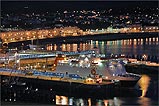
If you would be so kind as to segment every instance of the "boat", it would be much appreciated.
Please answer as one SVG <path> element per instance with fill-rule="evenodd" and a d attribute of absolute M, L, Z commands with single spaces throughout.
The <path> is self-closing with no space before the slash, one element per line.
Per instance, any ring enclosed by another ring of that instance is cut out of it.
<path fill-rule="evenodd" d="M 108 96 L 113 94 L 110 93 L 114 91 L 115 83 L 113 82 L 107 81 L 100 82 L 95 80 L 97 79 L 89 78 L 84 79 L 74 74 L 68 74 L 68 76 L 65 76 L 64 73 L 46 72 L 42 72 L 35 70 L 30 71 L 26 72 L 21 70 L 17 70 L 4 68 L 0 68 L 0 72 L 2 88 L 8 90 L 9 90 L 8 87 L 11 88 L 13 87 L 17 89 L 22 89 L 20 88 L 26 89 L 30 89 L 33 91 L 42 91 L 44 90 L 48 92 L 55 91 L 57 92 L 55 93 L 59 93 L 59 92 L 65 95 L 77 95 L 86 94 L 90 96 L 95 95 L 100 95 L 100 96 L 104 93 Z M 99 92 L 96 92 L 97 91 Z"/>
<path fill-rule="evenodd" d="M 65 95 L 71 95 L 69 96 L 76 95 L 81 96 L 87 94 L 87 96 L 106 97 L 110 97 L 114 96 L 115 92 L 118 91 L 115 86 L 120 87 L 134 87 L 137 82 L 140 78 L 140 76 L 135 74 L 129 73 L 127 73 L 123 65 L 122 66 L 122 61 L 117 59 L 118 58 L 112 59 L 105 59 L 98 57 L 92 57 L 92 55 L 87 54 L 89 55 L 70 56 L 66 57 L 65 55 L 61 54 L 60 54 L 56 56 L 56 57 L 52 67 L 52 71 L 27 70 L 21 70 L 4 68 L 0 68 L 0 73 L 2 89 L 6 92 L 10 92 L 10 90 L 16 89 L 22 89 L 19 91 L 26 91 L 21 93 L 24 95 L 28 94 L 28 92 L 33 92 L 29 95 L 35 94 L 38 93 L 37 96 L 36 94 L 37 98 L 39 94 L 38 92 L 42 91 L 47 92 L 52 95 L 53 91 L 57 96 L 59 92 Z M 5 98 L 2 99 L 5 100 Z M 28 96 L 31 97 L 33 96 Z"/>
<path fill-rule="evenodd" d="M 93 78 L 97 79 L 102 78 L 102 81 L 110 81 L 116 83 L 121 87 L 134 87 L 138 81 L 141 77 L 140 75 L 126 72 L 126 70 L 124 66 L 123 60 L 122 59 L 114 58 L 105 59 L 97 57 L 91 57 L 91 55 L 82 55 L 78 57 L 74 58 L 67 58 L 63 55 L 58 55 L 60 56 L 57 56 L 53 65 L 53 71 L 57 73 L 61 73 L 65 75 L 66 73 L 70 75 L 74 75 L 74 78 L 76 78 L 76 76 L 80 78 L 85 78 L 83 79 L 89 78 Z"/>
<path fill-rule="evenodd" d="M 93 94 L 96 93 L 96 90 L 100 91 L 96 95 L 101 94 L 105 92 L 107 92 L 108 95 L 113 89 L 114 91 L 115 82 L 109 81 L 108 80 L 102 81 L 102 78 L 100 77 L 91 77 L 93 76 L 87 77 L 87 78 L 80 75 L 79 74 L 71 73 L 68 72 L 63 70 L 59 71 L 58 70 L 48 71 L 31 70 L 25 69 L 27 70 L 14 69 L 4 68 L 0 68 L 0 75 L 2 79 L 2 86 L 6 84 L 5 82 L 6 78 L 10 79 L 11 77 L 16 78 L 17 76 L 20 82 L 21 83 L 25 83 L 26 85 L 24 86 L 32 86 L 33 88 L 44 89 L 51 89 L 55 91 L 57 90 L 63 92 L 68 93 L 70 92 L 69 90 L 71 89 L 71 93 L 75 94 L 76 93 L 77 95 L 77 91 L 79 91 L 83 93 L 86 93 L 91 95 L 93 91 Z M 58 55 L 55 60 L 53 66 L 57 68 L 61 65 L 56 65 L 61 63 L 59 62 L 61 61 L 67 61 L 66 57 L 63 55 Z M 13 83 L 8 82 L 6 83 L 12 85 Z M 63 87 L 64 85 L 65 89 L 59 89 Z M 17 85 L 17 83 L 14 83 L 15 84 Z M 14 80 L 13 82 L 15 82 Z"/>

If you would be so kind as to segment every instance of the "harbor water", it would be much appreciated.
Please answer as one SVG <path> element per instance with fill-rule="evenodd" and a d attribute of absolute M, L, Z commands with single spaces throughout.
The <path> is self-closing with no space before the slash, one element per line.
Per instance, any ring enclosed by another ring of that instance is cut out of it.
<path fill-rule="evenodd" d="M 130 89 L 123 90 L 117 90 L 114 94 L 113 96 L 109 96 L 99 97 L 94 96 L 88 97 L 86 93 L 81 96 L 76 95 L 72 96 L 68 95 L 65 95 L 59 92 L 58 94 L 52 95 L 55 97 L 52 99 L 53 103 L 48 105 L 50 106 L 59 105 L 63 105 L 84 106 L 157 106 L 159 105 L 158 100 L 158 87 L 159 83 L 158 74 L 153 75 L 148 73 L 145 74 L 141 73 L 139 68 L 138 74 L 139 74 L 143 75 L 134 88 Z M 48 50 L 50 50 L 75 51 L 79 50 L 80 51 L 85 50 L 89 50 L 93 48 L 97 48 L 99 50 L 99 54 L 106 56 L 109 55 L 114 55 L 123 54 L 128 57 L 133 58 L 135 58 L 139 60 L 143 59 L 142 57 L 144 53 L 148 57 L 143 61 L 146 61 L 159 62 L 159 39 L 157 38 L 147 38 L 145 39 L 131 39 L 125 40 L 105 41 L 92 41 L 92 40 L 84 42 L 78 43 L 64 43 L 56 44 L 53 42 L 46 45 Z M 8 99 L 3 101 L 2 104 L 8 106 L 12 104 L 28 106 L 29 105 L 39 106 L 41 104 L 35 103 L 31 103 L 30 104 L 28 100 L 26 104 L 21 101 L 17 101 L 13 99 L 13 100 Z M 104 95 L 108 95 L 106 94 L 101 94 Z M 153 71 L 155 70 L 151 70 L 149 71 Z M 9 96 L 9 91 L 8 94 Z"/>
<path fill-rule="evenodd" d="M 95 41 L 91 40 L 79 43 L 59 43 L 57 44 L 53 42 L 46 45 L 45 45 L 47 48 L 47 50 L 51 50 L 68 51 L 75 51 L 80 50 L 78 51 L 91 50 L 93 48 L 97 48 L 99 50 L 99 54 L 101 54 L 105 56 L 115 55 L 124 54 L 124 55 L 129 57 L 130 58 L 136 58 L 140 60 L 141 60 L 143 55 L 145 54 L 147 56 L 146 60 L 148 61 L 152 60 L 150 61 L 158 62 L 159 60 L 159 38 L 157 37 L 153 37 L 155 38 L 136 39 L 119 40 L 109 41 Z"/>

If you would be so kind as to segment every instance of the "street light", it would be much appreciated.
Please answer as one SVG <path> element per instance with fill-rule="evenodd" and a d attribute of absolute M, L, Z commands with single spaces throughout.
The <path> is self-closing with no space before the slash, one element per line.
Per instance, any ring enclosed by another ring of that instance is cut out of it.
<path fill-rule="evenodd" d="M 16 52 L 14 56 L 15 58 L 15 64 L 14 68 L 20 69 L 20 58 L 18 53 Z M 18 68 L 17 66 L 18 64 Z"/>
<path fill-rule="evenodd" d="M 146 64 L 147 56 L 144 54 L 142 57 L 142 58 L 145 62 Z"/>

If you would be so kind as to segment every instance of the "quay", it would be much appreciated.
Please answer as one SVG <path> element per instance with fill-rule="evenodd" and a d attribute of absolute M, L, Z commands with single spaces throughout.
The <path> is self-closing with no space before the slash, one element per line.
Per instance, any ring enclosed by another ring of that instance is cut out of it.
<path fill-rule="evenodd" d="M 159 64 L 154 65 L 152 64 L 153 65 L 139 64 L 134 64 L 128 63 L 130 64 L 126 64 L 125 67 L 127 70 L 127 72 L 138 74 L 143 74 L 154 75 L 158 75 L 159 71 Z"/>
<path fill-rule="evenodd" d="M 103 80 L 102 83 L 96 82 L 91 82 L 93 81 L 88 82 L 83 78 L 71 79 L 73 78 L 64 77 L 60 77 L 64 75 L 61 75 L 62 73 L 47 71 L 39 71 L 35 69 L 25 70 L 21 70 L 5 68 L 0 68 L 0 75 L 2 84 L 3 94 L 2 100 L 5 101 L 5 100 L 9 101 L 11 97 L 11 101 L 15 101 L 12 98 L 16 98 L 16 101 L 23 101 L 27 100 L 29 101 L 36 100 L 32 102 L 37 102 L 42 103 L 40 102 L 51 103 L 56 101 L 52 101 L 55 96 L 59 94 L 71 96 L 82 96 L 86 94 L 87 94 L 87 97 L 112 97 L 116 94 L 118 96 L 122 95 L 122 92 L 128 92 L 132 93 L 132 95 L 138 96 L 137 90 L 137 92 L 131 89 L 123 89 L 123 87 L 120 87 L 114 82 L 106 80 Z M 129 86 L 131 86 L 131 82 L 128 84 L 129 80 L 126 82 Z M 24 98 L 24 100 L 21 100 L 20 96 Z M 8 94 L 9 92 L 9 96 L 3 96 Z M 17 96 L 15 97 L 14 96 L 15 92 Z"/>
<path fill-rule="evenodd" d="M 10 69 L 0 68 L 0 74 L 1 78 L 2 86 L 5 85 L 6 79 L 11 78 L 18 78 L 18 82 L 16 82 L 17 80 L 14 82 L 9 82 L 9 79 L 8 82 L 9 84 L 14 86 L 13 83 L 16 85 L 18 83 L 20 83 L 25 86 L 32 86 L 33 88 L 44 89 L 60 90 L 62 92 L 68 93 L 69 95 L 71 88 L 71 93 L 84 93 L 91 94 L 93 92 L 95 93 L 98 88 L 99 92 L 98 93 L 100 94 L 109 92 L 114 89 L 114 83 L 112 82 L 104 81 L 101 83 L 92 82 L 92 83 L 85 82 L 85 80 L 83 79 L 77 79 L 65 78 L 61 78 L 61 76 L 53 75 L 55 73 L 47 72 L 34 71 L 34 73 L 30 75 L 31 74 L 26 74 L 25 71 Z"/>
<path fill-rule="evenodd" d="M 72 36 L 62 37 L 47 38 L 43 39 L 35 39 L 23 41 L 16 42 L 12 42 L 8 43 L 9 48 L 10 47 L 15 47 L 23 45 L 21 44 L 28 45 L 32 43 L 30 42 L 38 42 L 39 45 L 44 45 L 50 43 L 72 43 L 77 42 L 75 43 L 81 42 L 85 42 L 91 40 L 114 40 L 129 39 L 136 39 L 141 38 L 145 40 L 146 42 L 146 38 L 159 38 L 158 32 L 146 32 L 142 33 L 111 33 L 103 34 L 87 35 Z"/>

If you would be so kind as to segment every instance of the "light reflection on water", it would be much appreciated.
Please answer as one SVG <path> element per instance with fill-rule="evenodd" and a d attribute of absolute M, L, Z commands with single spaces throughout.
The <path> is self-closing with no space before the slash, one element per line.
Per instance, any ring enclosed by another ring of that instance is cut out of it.
<path fill-rule="evenodd" d="M 68 98 L 64 100 L 66 101 L 64 102 L 60 102 L 62 103 L 57 105 L 63 106 L 61 105 L 77 106 L 154 106 L 151 101 L 150 98 L 143 97 L 135 98 L 127 98 L 119 97 L 115 97 L 111 99 L 94 99 L 88 98 L 89 99 L 77 98 L 70 97 L 70 98 L 62 96 L 65 98 Z M 61 104 L 64 103 L 66 104 Z"/>
<path fill-rule="evenodd" d="M 95 99 L 92 100 L 91 98 L 85 99 L 81 98 L 77 98 L 71 97 L 69 98 L 65 96 L 56 96 L 56 105 L 66 105 L 73 106 L 71 105 L 76 106 L 122 106 L 120 105 L 124 102 L 123 101 L 116 97 L 115 97 L 112 99 L 106 99 L 108 100 L 104 99 L 97 99 L 93 100 Z"/>
<path fill-rule="evenodd" d="M 144 97 L 140 97 L 142 98 L 139 98 L 137 102 L 141 105 L 139 106 L 151 106 L 151 102 L 150 98 Z"/>
<path fill-rule="evenodd" d="M 48 44 L 47 46 L 47 50 L 51 50 L 68 51 L 74 51 L 81 50 L 79 51 L 89 50 L 95 47 L 97 47 L 99 49 L 99 53 L 102 54 L 108 53 L 119 54 L 133 54 L 138 55 L 142 54 L 158 56 L 158 46 L 159 44 L 157 36 L 156 38 L 136 39 L 119 40 L 109 41 L 88 41 L 81 43 L 83 42 L 77 43 L 72 43 L 74 44 L 69 43 L 55 44 Z"/>
<path fill-rule="evenodd" d="M 146 75 L 142 75 L 141 79 L 138 81 L 138 86 L 139 84 L 141 91 L 142 89 L 142 96 L 141 97 L 147 96 L 146 95 L 146 93 L 148 89 L 150 82 L 151 78 L 150 77 Z"/>
<path fill-rule="evenodd" d="M 126 98 L 124 97 L 114 97 L 110 99 L 102 99 L 86 98 L 88 99 L 84 98 L 78 98 L 72 97 L 70 98 L 69 96 L 65 103 L 69 103 L 64 105 L 82 106 L 156 106 L 158 105 L 157 101 L 153 101 L 152 99 L 147 97 L 146 94 L 150 85 L 151 78 L 147 75 L 142 75 L 141 79 L 138 82 L 138 84 L 140 88 L 143 92 L 142 91 L 142 96 L 140 97 L 131 97 L 131 96 Z M 126 93 L 128 92 L 123 92 Z"/>

